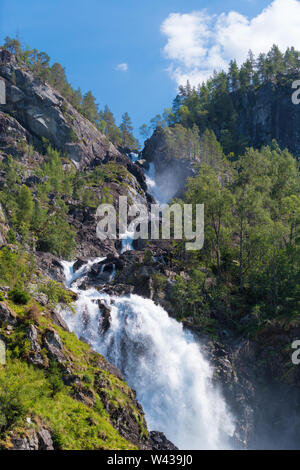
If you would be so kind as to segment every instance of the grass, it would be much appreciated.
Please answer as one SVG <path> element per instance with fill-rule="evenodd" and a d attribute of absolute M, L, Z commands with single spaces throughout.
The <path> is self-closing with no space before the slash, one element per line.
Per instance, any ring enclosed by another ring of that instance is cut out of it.
<path fill-rule="evenodd" d="M 80 341 L 74 334 L 63 330 L 52 322 L 49 313 L 45 308 L 32 301 L 28 306 L 16 305 L 11 301 L 7 301 L 10 308 L 15 311 L 19 320 L 18 325 L 9 333 L 4 326 L 0 329 L 1 334 L 5 337 L 7 345 L 7 364 L 0 368 L 0 448 L 9 448 L 11 444 L 9 438 L 11 431 L 18 435 L 25 435 L 30 428 L 41 424 L 49 429 L 53 437 L 55 448 L 70 450 L 115 449 L 138 449 L 135 445 L 123 438 L 114 427 L 109 414 L 100 395 L 110 402 L 113 409 L 126 409 L 131 412 L 139 426 L 141 438 L 148 435 L 144 417 L 134 405 L 134 393 L 127 384 L 105 370 L 106 362 L 102 356 L 92 351 L 86 343 Z M 50 328 L 58 332 L 64 347 L 64 353 L 68 360 L 68 367 L 78 379 L 76 383 L 68 386 L 63 383 L 64 372 L 56 362 L 50 361 L 41 341 L 44 332 Z M 44 359 L 45 369 L 39 369 L 27 363 L 32 349 L 26 331 L 30 324 L 34 324 L 37 330 L 42 355 Z M 87 403 L 76 400 L 73 396 L 77 386 L 93 398 Z M 33 319 L 29 312 L 34 308 L 36 314 Z M 31 425 L 26 420 L 27 416 L 31 418 Z M 99 377 L 104 384 L 100 386 Z M 39 314 L 43 311 L 44 315 Z"/>

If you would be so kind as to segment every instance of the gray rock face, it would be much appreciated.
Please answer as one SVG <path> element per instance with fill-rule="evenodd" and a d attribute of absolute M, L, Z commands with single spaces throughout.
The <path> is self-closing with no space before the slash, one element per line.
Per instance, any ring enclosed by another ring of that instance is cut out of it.
<path fill-rule="evenodd" d="M 41 428 L 38 432 L 39 449 L 42 450 L 54 450 L 52 438 L 50 433 L 47 429 Z"/>
<path fill-rule="evenodd" d="M 6 91 L 5 82 L 4 80 L 0 80 L 0 105 L 5 104 L 6 104 Z"/>
<path fill-rule="evenodd" d="M 267 84 L 256 91 L 252 91 L 245 95 L 241 98 L 237 96 L 234 98 L 241 101 L 242 108 L 238 117 L 238 129 L 239 135 L 246 139 L 250 145 L 257 146 L 264 144 L 270 144 L 275 138 L 281 148 L 287 148 L 296 156 L 300 156 L 300 105 L 293 104 L 292 99 L 292 95 L 293 91 L 291 83 L 285 86 L 276 85 L 272 83 Z"/>
<path fill-rule="evenodd" d="M 36 329 L 33 325 L 29 325 L 31 326 L 27 329 L 27 338 L 29 339 L 31 347 L 31 351 L 32 351 L 29 356 L 30 361 L 35 365 L 39 366 L 43 366 L 44 362 L 40 352 L 41 348 L 38 339 L 38 334 Z"/>
<path fill-rule="evenodd" d="M 82 168 L 94 159 L 103 160 L 107 155 L 118 156 L 119 152 L 95 127 L 92 123 L 79 114 L 65 99 L 46 83 L 37 78 L 24 66 L 17 65 L 15 61 L 9 58 L 6 62 L 0 63 L 0 77 L 5 81 L 6 93 L 6 104 L 1 104 L 1 109 L 4 113 L 13 114 L 19 123 L 31 134 L 41 139 L 43 137 L 49 140 L 53 146 L 66 153 Z M 16 78 L 12 84 L 12 74 Z"/>
<path fill-rule="evenodd" d="M 32 431 L 29 436 L 24 437 L 16 436 L 12 436 L 10 440 L 12 446 L 11 450 L 23 450 L 25 451 L 30 450 L 30 451 L 39 449 L 39 446 L 37 434 L 33 431 Z"/>
<path fill-rule="evenodd" d="M 10 440 L 12 445 L 11 451 L 12 450 L 54 450 L 52 438 L 50 432 L 44 428 L 40 428 L 37 432 L 31 429 L 26 437 L 21 437 L 17 435 L 13 435 Z"/>
<path fill-rule="evenodd" d="M 16 314 L 3 302 L 0 302 L 0 326 L 2 326 L 4 324 L 14 326 L 17 324 Z"/>
<path fill-rule="evenodd" d="M 2 339 L 0 336 L 0 365 L 5 365 L 6 363 L 6 346 L 4 338 Z"/>
<path fill-rule="evenodd" d="M 98 330 L 100 335 L 104 335 L 109 328 L 110 327 L 111 317 L 111 309 L 107 306 L 105 302 L 101 300 L 98 300 L 98 303 L 99 309 L 101 313 L 101 318 L 99 322 Z"/>
<path fill-rule="evenodd" d="M 23 126 L 14 118 L 5 113 L 0 111 L 0 149 L 16 158 L 24 152 L 20 152 L 21 146 L 27 146 L 27 142 L 31 141 L 29 134 Z M 0 109 L 3 107 L 1 105 Z"/>
<path fill-rule="evenodd" d="M 6 220 L 2 206 L 0 205 L 0 246 L 6 244 L 6 235 L 9 229 L 9 227 L 6 221 Z"/>
<path fill-rule="evenodd" d="M 45 334 L 44 339 L 44 344 L 51 357 L 59 363 L 62 364 L 66 362 L 66 360 L 65 356 L 63 352 L 63 346 L 59 336 L 55 331 L 48 329 Z"/>
<path fill-rule="evenodd" d="M 152 431 L 150 433 L 150 442 L 152 446 L 152 450 L 178 450 L 178 448 L 171 442 L 170 442 L 162 432 Z"/>
<path fill-rule="evenodd" d="M 53 310 L 49 313 L 51 314 L 51 318 L 55 324 L 62 328 L 63 330 L 68 331 L 69 331 L 69 329 L 66 323 L 60 314 L 56 311 L 53 311 Z"/>
<path fill-rule="evenodd" d="M 165 132 L 161 129 L 156 129 L 152 137 L 145 142 L 145 147 L 142 154 L 144 160 L 149 163 L 153 162 L 155 167 L 156 177 L 156 185 L 166 201 L 176 196 L 182 196 L 185 188 L 186 179 L 194 175 L 195 174 L 192 162 L 188 160 L 169 157 L 168 146 Z M 172 130 L 170 129 L 167 131 L 172 135 Z"/>

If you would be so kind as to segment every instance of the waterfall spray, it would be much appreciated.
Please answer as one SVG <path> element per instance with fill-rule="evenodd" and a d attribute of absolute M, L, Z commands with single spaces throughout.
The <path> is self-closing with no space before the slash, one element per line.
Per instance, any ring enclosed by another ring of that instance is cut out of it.
<path fill-rule="evenodd" d="M 78 337 L 83 336 L 89 343 L 93 349 L 102 354 L 122 371 L 129 385 L 137 391 L 137 398 L 144 408 L 149 429 L 163 431 L 170 440 L 181 449 L 230 449 L 230 438 L 234 432 L 234 421 L 220 392 L 214 387 L 212 382 L 213 370 L 201 352 L 199 345 L 191 333 L 184 330 L 181 324 L 169 317 L 166 311 L 151 300 L 135 295 L 119 297 L 111 296 L 93 289 L 82 291 L 74 283 L 71 288 L 79 295 L 76 305 L 76 314 L 64 311 L 63 315 L 69 327 Z M 111 318 L 110 327 L 104 335 L 100 335 L 101 315 L 97 301 L 104 301 L 111 309 Z M 72 272 L 72 263 L 64 262 L 67 284 L 71 285 L 73 279 L 78 279 L 78 274 Z M 89 269 L 91 262 L 85 268 L 81 268 L 82 273 Z"/>

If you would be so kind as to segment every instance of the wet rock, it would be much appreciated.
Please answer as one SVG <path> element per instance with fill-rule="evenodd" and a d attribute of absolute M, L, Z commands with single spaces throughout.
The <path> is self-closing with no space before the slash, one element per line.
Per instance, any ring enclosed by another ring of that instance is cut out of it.
<path fill-rule="evenodd" d="M 139 166 L 144 170 L 148 171 L 150 166 L 148 162 L 144 159 L 140 159 L 135 162 L 137 166 L 138 165 Z"/>
<path fill-rule="evenodd" d="M 57 325 L 64 330 L 69 332 L 70 331 L 67 324 L 62 317 L 57 311 L 51 310 L 50 312 L 51 318 L 56 325 Z"/>
<path fill-rule="evenodd" d="M 162 432 L 155 431 L 151 431 L 149 436 L 150 438 L 150 443 L 152 447 L 152 450 L 178 450 L 178 448 L 171 442 L 170 442 Z"/>
<path fill-rule="evenodd" d="M 84 309 L 81 313 L 81 323 L 83 327 L 83 328 L 85 331 L 88 327 L 90 323 L 90 318 L 88 310 L 85 307 Z"/>
<path fill-rule="evenodd" d="M 168 147 L 168 140 L 174 138 L 172 128 L 166 129 L 168 130 L 156 129 L 150 139 L 146 140 L 144 148 L 142 152 L 142 158 L 150 163 L 153 162 L 155 167 L 156 175 L 156 184 L 159 190 L 164 196 L 167 199 L 176 196 L 180 197 L 184 193 L 186 181 L 187 178 L 193 176 L 195 172 L 191 160 L 174 158 L 170 159 Z"/>
<path fill-rule="evenodd" d="M 87 263 L 88 262 L 80 258 L 78 259 L 77 259 L 73 266 L 73 268 L 74 272 L 78 271 L 83 265 Z"/>
<path fill-rule="evenodd" d="M 100 334 L 100 335 L 104 335 L 110 327 L 111 317 L 111 310 L 103 300 L 98 300 L 98 304 L 101 315 L 100 319 L 99 320 L 98 330 Z"/>

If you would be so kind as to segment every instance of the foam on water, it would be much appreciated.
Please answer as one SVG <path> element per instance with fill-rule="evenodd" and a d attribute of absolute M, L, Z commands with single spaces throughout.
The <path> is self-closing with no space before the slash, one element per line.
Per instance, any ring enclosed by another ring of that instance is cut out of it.
<path fill-rule="evenodd" d="M 63 316 L 71 330 L 79 337 L 84 337 L 94 349 L 106 357 L 121 370 L 129 384 L 137 393 L 137 398 L 145 410 L 148 427 L 153 430 L 163 431 L 167 437 L 181 449 L 223 449 L 230 448 L 230 438 L 234 431 L 234 421 L 221 394 L 212 384 L 213 369 L 203 355 L 199 345 L 191 333 L 184 330 L 181 324 L 169 317 L 166 311 L 151 300 L 135 295 L 119 297 L 110 296 L 93 288 L 85 291 L 71 283 L 79 277 L 79 273 L 73 273 L 72 263 L 64 262 L 67 283 L 79 296 L 76 305 L 76 314 L 69 312 L 63 312 Z M 101 315 L 98 304 L 98 299 L 111 307 L 111 326 L 104 336 L 100 335 Z M 80 267 L 82 276 L 94 262 L 89 262 L 86 268 Z"/>

